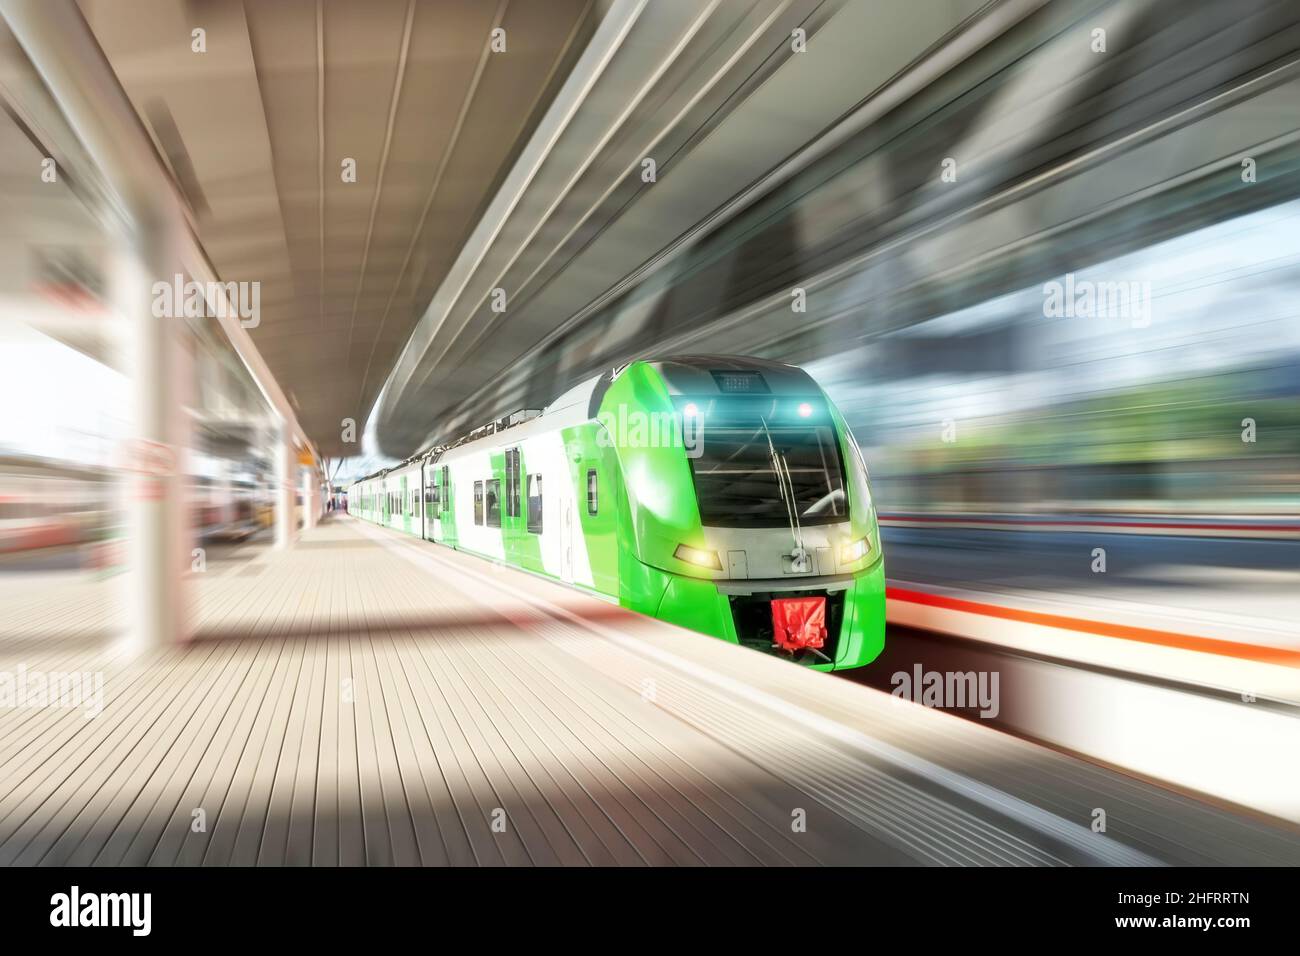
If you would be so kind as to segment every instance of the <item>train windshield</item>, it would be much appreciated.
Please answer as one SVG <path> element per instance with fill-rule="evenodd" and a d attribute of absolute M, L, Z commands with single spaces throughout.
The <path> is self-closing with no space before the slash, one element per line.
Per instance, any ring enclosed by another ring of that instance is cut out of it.
<path fill-rule="evenodd" d="M 691 463 L 702 523 L 710 527 L 784 527 L 792 524 L 792 513 L 801 525 L 825 524 L 845 520 L 847 509 L 839 444 L 831 425 L 804 425 L 793 427 L 766 425 L 760 421 L 757 425 L 705 425 L 699 445 L 700 453 Z"/>

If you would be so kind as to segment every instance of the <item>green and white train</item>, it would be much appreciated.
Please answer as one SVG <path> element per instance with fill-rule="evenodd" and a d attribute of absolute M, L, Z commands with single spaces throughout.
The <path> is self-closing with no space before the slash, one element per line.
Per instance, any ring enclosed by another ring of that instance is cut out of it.
<path fill-rule="evenodd" d="M 539 413 L 520 413 L 482 428 L 454 445 L 440 447 L 350 485 L 348 510 L 357 517 L 575 586 L 647 615 L 828 671 L 869 664 L 883 649 L 885 616 L 884 571 L 878 527 L 864 460 L 839 411 L 805 371 L 793 366 L 741 357 L 688 356 L 634 362 L 582 382 Z"/>

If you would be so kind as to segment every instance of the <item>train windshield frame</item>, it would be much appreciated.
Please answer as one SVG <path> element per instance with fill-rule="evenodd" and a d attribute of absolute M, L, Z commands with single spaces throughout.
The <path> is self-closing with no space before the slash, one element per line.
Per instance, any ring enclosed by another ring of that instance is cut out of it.
<path fill-rule="evenodd" d="M 793 492 L 794 516 L 801 527 L 848 522 L 849 506 L 842 453 L 838 435 L 832 423 L 767 423 L 762 419 L 742 422 L 732 419 L 715 422 L 706 420 L 701 429 L 698 454 L 689 460 L 701 521 L 705 527 L 751 528 L 782 528 L 792 526 L 791 514 L 779 475 L 788 476 L 788 488 Z"/>

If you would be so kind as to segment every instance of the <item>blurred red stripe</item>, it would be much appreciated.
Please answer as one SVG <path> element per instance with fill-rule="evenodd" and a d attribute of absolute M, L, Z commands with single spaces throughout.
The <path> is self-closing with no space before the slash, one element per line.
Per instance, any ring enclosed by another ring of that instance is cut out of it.
<path fill-rule="evenodd" d="M 1300 667 L 1300 651 L 1210 638 L 1026 610 L 1000 605 L 989 604 L 890 586 L 885 590 L 888 599 L 1009 620 L 1140 642 L 1293 667 Z"/>

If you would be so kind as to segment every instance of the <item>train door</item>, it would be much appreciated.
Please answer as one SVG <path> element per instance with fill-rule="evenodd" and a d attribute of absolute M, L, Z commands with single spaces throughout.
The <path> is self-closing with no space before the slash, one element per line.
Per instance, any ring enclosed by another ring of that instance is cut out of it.
<path fill-rule="evenodd" d="M 574 503 L 572 499 L 565 499 L 562 504 L 562 513 L 560 525 L 560 575 L 562 580 L 567 583 L 572 584 L 574 579 L 574 566 L 573 555 L 575 531 L 574 526 L 576 518 L 574 511 Z"/>
<path fill-rule="evenodd" d="M 423 468 L 412 472 L 414 523 L 413 533 L 421 538 L 425 538 L 425 517 L 423 475 Z"/>
<path fill-rule="evenodd" d="M 409 494 L 408 483 L 406 475 L 401 475 L 398 480 L 396 525 L 398 530 L 409 532 L 410 528 L 409 501 Z"/>
<path fill-rule="evenodd" d="M 455 502 L 454 483 L 451 477 L 449 466 L 444 466 L 440 469 L 441 483 L 441 498 L 440 527 L 443 543 L 455 548 L 457 544 L 457 524 L 455 516 Z"/>
<path fill-rule="evenodd" d="M 442 468 L 435 468 L 429 463 L 424 468 L 424 517 L 425 537 L 432 541 L 442 541 L 442 497 L 446 490 L 442 488 Z"/>

